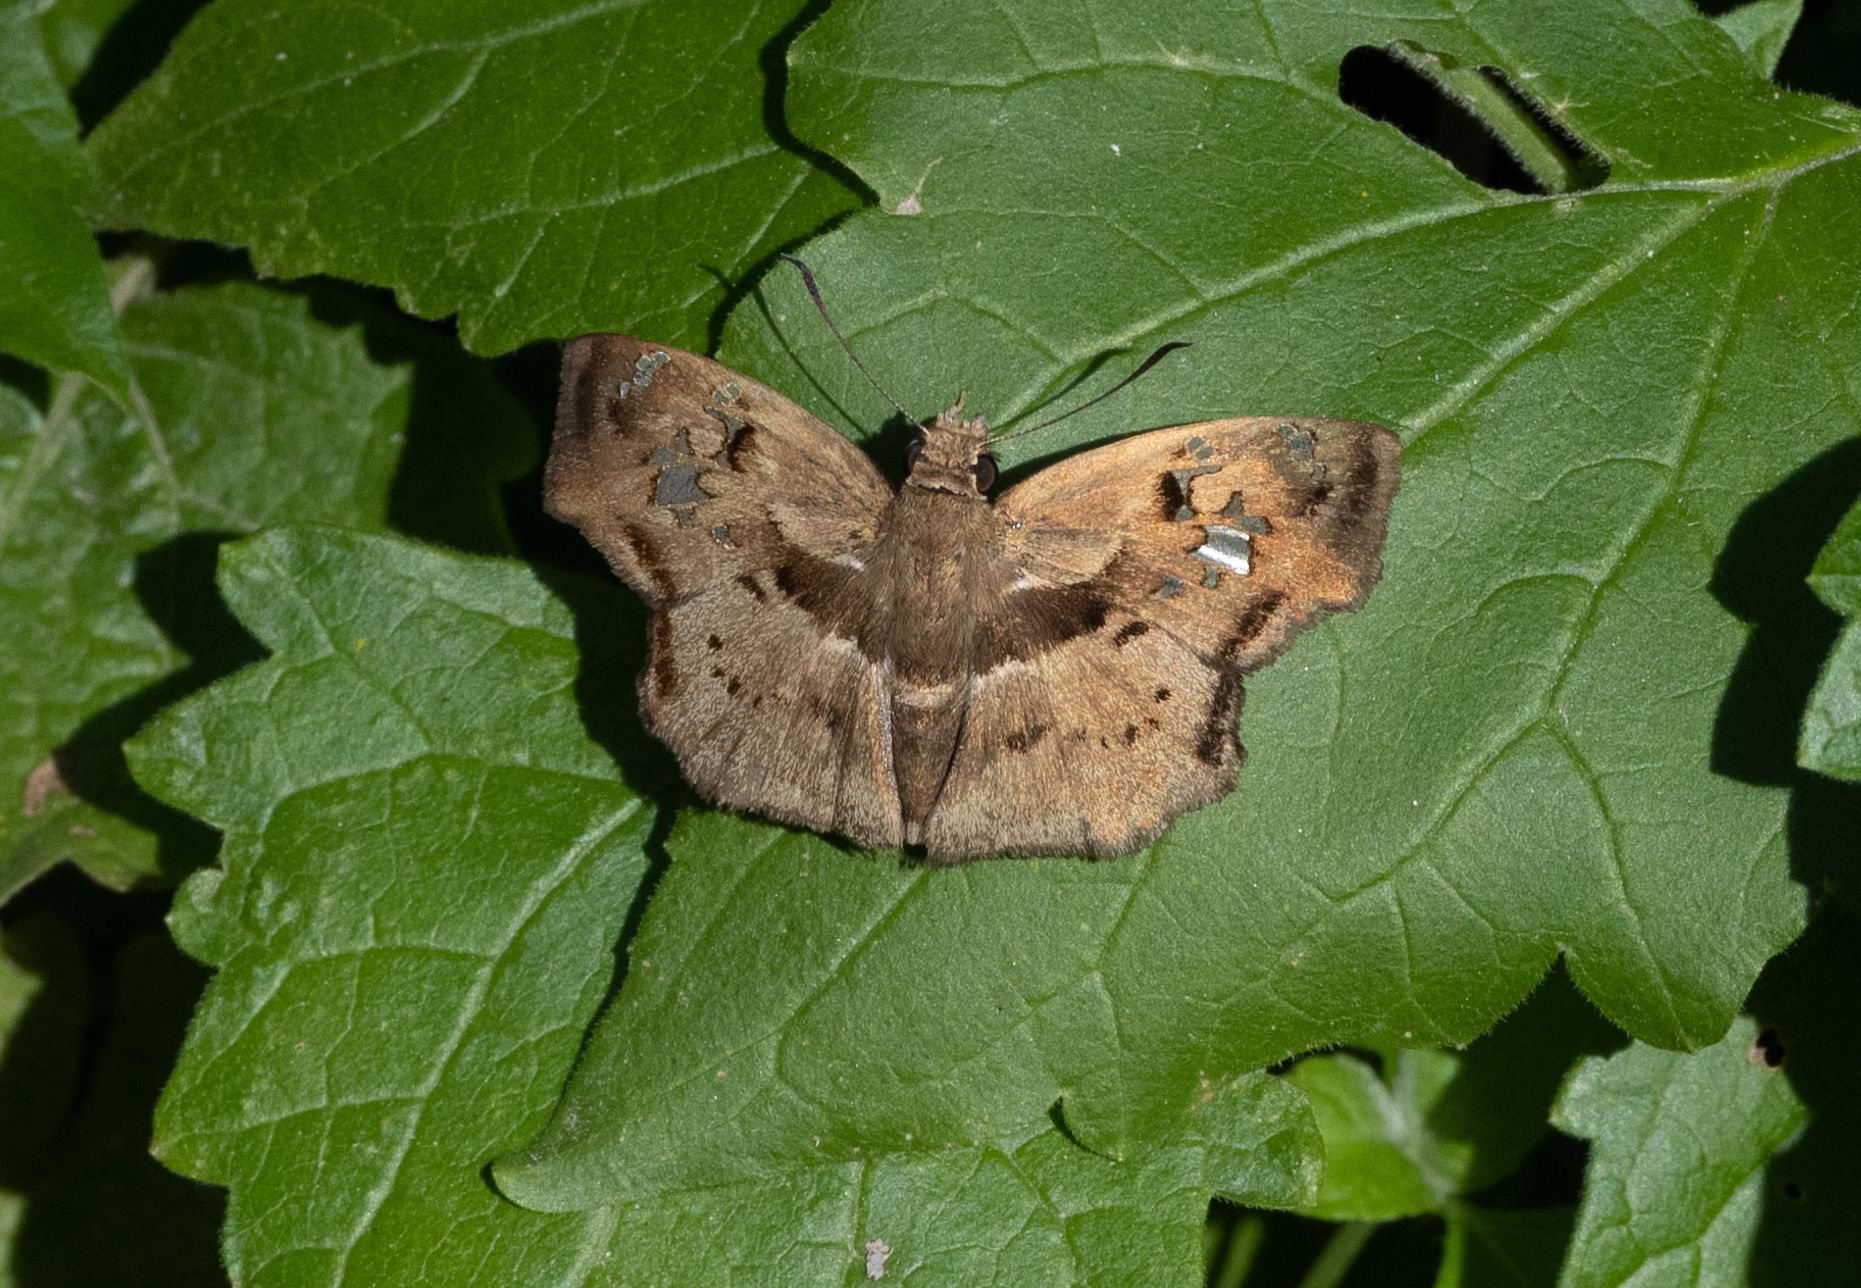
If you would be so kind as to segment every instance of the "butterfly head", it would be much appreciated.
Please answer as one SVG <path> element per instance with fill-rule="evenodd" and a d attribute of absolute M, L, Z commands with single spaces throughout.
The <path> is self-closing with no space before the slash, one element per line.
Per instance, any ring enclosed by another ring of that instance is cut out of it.
<path fill-rule="evenodd" d="M 986 450 L 989 430 L 985 417 L 963 417 L 963 399 L 960 395 L 956 404 L 922 427 L 907 451 L 908 485 L 950 492 L 960 496 L 985 496 L 995 483 L 997 468 L 994 456 Z"/>

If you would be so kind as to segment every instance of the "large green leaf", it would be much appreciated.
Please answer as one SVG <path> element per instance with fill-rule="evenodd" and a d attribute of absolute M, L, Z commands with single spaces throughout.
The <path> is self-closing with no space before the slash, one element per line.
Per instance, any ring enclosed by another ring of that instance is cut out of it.
<path fill-rule="evenodd" d="M 360 527 L 403 526 L 469 543 L 499 543 L 495 485 L 521 467 L 530 446 L 527 420 L 469 359 L 377 317 L 364 329 L 334 327 L 313 319 L 309 301 L 245 285 L 231 284 L 132 301 L 121 319 L 135 385 L 129 409 L 74 376 L 61 378 L 45 411 L 11 387 L 0 386 L 0 600 L 7 627 L 0 673 L 0 898 L 60 858 L 72 858 L 118 887 L 178 872 L 203 858 L 200 835 L 134 789 L 123 772 L 120 742 L 157 706 L 250 658 L 250 643 L 219 607 L 210 582 L 213 547 L 226 535 L 289 519 L 322 519 Z M 405 366 L 371 358 L 369 344 Z"/>
<path fill-rule="evenodd" d="M 1594 1142 L 1583 1204 L 1560 1284 L 1568 1288 L 1633 1284 L 1740 1284 L 1763 1202 L 1764 1167 L 1770 1155 L 1801 1127 L 1805 1114 L 1786 1077 L 1761 1058 L 1756 1024 L 1741 1019 L 1719 1043 L 1688 1055 L 1638 1045 L 1609 1059 L 1587 1059 L 1573 1072 L 1560 1097 L 1555 1118 L 1561 1128 Z"/>
<path fill-rule="evenodd" d="M 1806 713 L 1798 759 L 1806 767 L 1838 777 L 1861 780 L 1861 620 L 1861 545 L 1861 504 L 1851 510 L 1816 561 L 1809 580 L 1820 600 L 1847 620 L 1830 653 Z"/>
<path fill-rule="evenodd" d="M 795 1157 L 799 1141 L 987 1135 L 1063 1096 L 1067 1123 L 1093 1147 L 1118 1152 L 1177 1121 L 1202 1086 L 1327 1041 L 1386 1046 L 1464 1041 L 1505 1013 L 1561 948 L 1578 986 L 1618 1024 L 1651 1043 L 1693 1047 L 1720 1037 L 1762 962 L 1800 930 L 1805 900 L 1789 869 L 1841 844 L 1843 821 L 1792 787 L 1796 687 L 1808 609 L 1765 588 L 1820 543 L 1852 486 L 1861 342 L 1852 249 L 1861 230 L 1861 113 L 1775 90 L 1722 32 L 1681 0 L 1630 7 L 1596 1 L 1553 8 L 1492 5 L 1426 19 L 1315 5 L 1123 7 L 867 4 L 832 10 L 796 46 L 791 104 L 803 133 L 846 155 L 887 209 L 852 219 L 808 252 L 845 330 L 913 409 L 933 409 L 967 388 L 973 406 L 1013 418 L 1114 353 L 1187 337 L 1197 346 L 1126 396 L 1004 451 L 1017 461 L 1148 425 L 1250 411 L 1365 416 L 1401 426 L 1408 449 L 1380 586 L 1366 609 L 1328 624 L 1253 682 L 1242 735 L 1254 751 L 1235 797 L 1184 819 L 1147 854 L 1102 868 L 1021 863 L 951 874 L 904 870 L 717 815 L 686 830 L 635 947 L 642 958 L 593 1041 L 556 1126 L 525 1165 L 521 1197 L 552 1206 Z M 1506 71 L 1613 166 L 1602 189 L 1552 200 L 1489 192 L 1333 97 L 1338 61 L 1354 46 L 1408 38 Z M 846 424 L 879 425 L 886 410 L 836 352 L 789 274 L 731 320 L 725 356 Z M 851 1032 L 884 1045 L 886 1077 L 842 1079 L 829 1057 Z M 725 1095 L 698 1094 L 696 1079 L 731 1056 L 740 1070 Z M 681 997 L 716 997 L 700 1025 L 680 1022 Z"/>
<path fill-rule="evenodd" d="M 0 8 L 0 172 L 7 176 L 0 188 L 0 350 L 52 368 L 85 372 L 121 395 L 127 375 L 95 242 L 77 210 L 88 198 L 93 176 L 88 159 L 78 145 L 76 119 L 43 48 L 33 12 L 29 5 L 12 0 Z"/>
<path fill-rule="evenodd" d="M 101 175 L 99 218 L 108 225 L 243 244 L 266 274 L 335 273 L 394 288 L 408 309 L 430 317 L 456 312 L 469 345 L 489 352 L 585 329 L 621 329 L 706 348 L 714 314 L 732 282 L 780 245 L 816 229 L 854 204 L 847 183 L 770 130 L 766 104 L 779 90 L 779 51 L 803 9 L 800 0 L 748 7 L 726 0 L 604 0 L 523 5 L 439 0 L 326 9 L 249 0 L 218 0 L 190 25 L 163 66 L 90 139 Z"/>
<path fill-rule="evenodd" d="M 608 676 L 637 664 L 638 618 L 610 619 L 583 590 L 566 605 L 524 571 L 326 529 L 280 530 L 226 550 L 221 583 L 234 610 L 276 655 L 162 716 L 133 746 L 141 781 L 225 829 L 224 866 L 185 885 L 172 924 L 188 949 L 219 968 L 157 1118 L 157 1151 L 172 1167 L 232 1189 L 225 1250 L 240 1281 L 714 1283 L 748 1262 L 774 1284 L 846 1279 L 876 1261 L 966 1283 L 1127 1282 L 1144 1266 L 1186 1282 L 1195 1272 L 1208 1193 L 1279 1207 L 1310 1201 L 1319 1145 L 1300 1096 L 1273 1078 L 1243 1079 L 1135 1162 L 1115 1165 L 1080 1150 L 1044 1120 L 1015 1139 L 945 1149 L 942 1141 L 875 1141 L 856 1162 L 817 1156 L 782 1176 L 651 1195 L 647 1201 L 576 1216 L 540 1216 L 500 1200 L 485 1181 L 484 1160 L 524 1139 L 547 1115 L 612 969 L 612 953 L 652 851 L 652 809 L 620 780 L 585 720 L 622 756 L 628 779 L 662 775 Z M 734 1069 L 707 1070 L 702 1090 L 728 1088 Z M 587 680 L 578 697 L 578 638 Z"/>

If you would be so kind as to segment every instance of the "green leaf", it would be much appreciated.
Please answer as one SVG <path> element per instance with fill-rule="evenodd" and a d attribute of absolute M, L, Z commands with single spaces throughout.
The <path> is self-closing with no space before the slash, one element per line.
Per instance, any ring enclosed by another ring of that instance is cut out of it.
<path fill-rule="evenodd" d="M 1310 1213 L 1329 1219 L 1383 1221 L 1430 1212 L 1478 1221 L 1459 1200 L 1510 1175 L 1548 1130 L 1550 1106 L 1564 1072 L 1579 1054 L 1606 1050 L 1613 1034 L 1556 971 L 1529 1003 L 1465 1051 L 1390 1051 L 1383 1057 L 1383 1075 L 1360 1057 L 1344 1052 L 1310 1057 L 1293 1066 L 1286 1078 L 1307 1094 L 1324 1141 L 1325 1174 Z"/>
<path fill-rule="evenodd" d="M 109 32 L 134 4 L 135 0 L 27 0 L 23 7 L 36 11 L 45 51 L 61 85 L 69 90 L 82 78 Z"/>
<path fill-rule="evenodd" d="M 133 301 L 122 320 L 136 386 L 131 411 L 75 377 L 60 380 L 45 413 L 11 387 L 0 386 L 0 561 L 8 570 L 0 600 L 9 627 L 0 685 L 10 698 L 0 730 L 0 898 L 61 858 L 73 858 L 117 888 L 178 875 L 204 858 L 205 836 L 134 789 L 122 767 L 120 742 L 158 706 L 251 658 L 250 642 L 219 608 L 210 580 L 214 548 L 224 536 L 291 519 L 320 519 L 368 528 L 395 517 L 414 529 L 490 545 L 505 541 L 495 515 L 498 481 L 522 468 L 528 422 L 471 361 L 381 322 L 368 328 L 374 344 L 413 365 L 384 366 L 370 358 L 361 329 L 337 329 L 313 319 L 308 301 L 246 285 L 231 284 Z M 408 461 L 448 454 L 454 465 L 406 483 L 395 475 L 408 440 Z M 450 501 L 442 518 L 430 518 L 439 507 L 435 484 Z"/>
<path fill-rule="evenodd" d="M 1808 581 L 1821 601 L 1848 620 L 1839 634 L 1806 711 L 1797 761 L 1807 768 L 1836 777 L 1861 780 L 1861 620 L 1861 557 L 1861 504 L 1851 509 L 1817 560 Z"/>
<path fill-rule="evenodd" d="M 219 967 L 157 1117 L 157 1153 L 181 1172 L 230 1186 L 227 1253 L 241 1281 L 516 1282 L 700 1283 L 752 1262 L 777 1266 L 783 1284 L 846 1277 L 882 1244 L 893 1263 L 964 1283 L 1125 1282 L 1143 1266 L 1189 1281 L 1210 1191 L 1274 1207 L 1309 1202 L 1316 1179 L 1317 1132 L 1298 1093 L 1260 1074 L 1204 1098 L 1176 1135 L 1120 1165 L 1081 1151 L 1051 1125 L 975 1146 L 900 1138 L 839 1162 L 812 1145 L 792 1168 L 570 1217 L 537 1215 L 500 1200 L 485 1182 L 485 1158 L 525 1139 L 545 1118 L 607 982 L 612 949 L 645 871 L 652 816 L 583 727 L 603 729 L 633 778 L 665 773 L 663 761 L 641 756 L 627 696 L 604 683 L 577 700 L 577 641 L 625 640 L 626 655 L 594 654 L 583 665 L 597 679 L 638 665 L 639 620 L 605 616 L 612 594 L 562 601 L 520 569 L 324 529 L 282 529 L 225 549 L 221 581 L 230 604 L 275 656 L 167 712 L 131 746 L 138 776 L 154 790 L 225 828 L 224 866 L 184 885 L 171 924 L 187 948 Z M 709 1070 L 700 1091 L 729 1087 Z"/>
<path fill-rule="evenodd" d="M 1714 18 L 1719 26 L 1745 52 L 1759 72 L 1767 78 L 1775 74 L 1777 66 L 1802 14 L 1803 0 L 1746 0 Z"/>
<path fill-rule="evenodd" d="M 8 931 L 0 968 L 0 1127 L 0 1283 L 84 1288 L 147 1281 L 150 1266 L 160 1266 L 163 1284 L 221 1283 L 215 1235 L 223 1203 L 217 1193 L 164 1172 L 147 1153 L 148 1120 L 157 1092 L 203 982 L 200 968 L 184 960 L 161 932 L 141 934 L 114 956 L 110 980 L 93 1012 L 82 944 L 62 918 L 40 911 Z M 23 979 L 28 993 L 24 1016 L 12 1009 Z"/>
<path fill-rule="evenodd" d="M 0 172 L 8 176 L 0 189 L 0 350 L 56 370 L 81 371 L 121 395 L 125 392 L 125 364 L 95 242 L 78 213 L 94 182 L 89 162 L 78 144 L 76 118 L 47 59 L 30 6 L 15 2 L 0 8 Z"/>
<path fill-rule="evenodd" d="M 1561 949 L 1574 980 L 1611 1020 L 1648 1042 L 1693 1048 L 1721 1036 L 1762 963 L 1803 926 L 1804 897 L 1789 868 L 1841 850 L 1847 819 L 1793 790 L 1798 638 L 1813 638 L 1814 608 L 1767 590 L 1851 499 L 1861 330 L 1849 287 L 1861 220 L 1861 113 L 1769 86 L 1711 23 L 1683 2 L 1629 7 L 1589 0 L 1522 23 L 1486 6 L 1428 19 L 1427 45 L 1501 69 L 1611 163 L 1610 182 L 1578 197 L 1528 198 L 1479 189 L 1426 150 L 1335 101 L 1336 67 L 1348 49 L 1412 36 L 1420 21 L 1351 8 L 1250 9 L 871 4 L 829 11 L 796 45 L 791 106 L 803 136 L 833 146 L 878 193 L 883 210 L 853 217 L 807 250 L 840 323 L 910 408 L 945 406 L 959 388 L 1003 424 L 1088 376 L 1077 401 L 1164 339 L 1196 341 L 1146 382 L 1052 431 L 1003 445 L 1015 465 L 1154 424 L 1261 411 L 1369 417 L 1401 427 L 1408 448 L 1380 585 L 1366 609 L 1329 623 L 1252 682 L 1242 736 L 1253 752 L 1234 797 L 1183 819 L 1149 853 L 1082 876 L 1066 864 L 961 874 L 861 873 L 830 845 L 798 839 L 755 861 L 768 837 L 732 819 L 736 862 L 680 857 L 641 933 L 679 962 L 702 941 L 704 970 L 759 971 L 757 1020 L 730 1029 L 781 1059 L 711 1111 L 689 1098 L 619 1103 L 618 1040 L 599 1035 L 569 1099 L 686 1143 L 685 1171 L 710 1166 L 715 1148 L 780 1156 L 799 1121 L 844 1140 L 914 1125 L 959 1137 L 1059 1094 L 1079 1138 L 1113 1153 L 1175 1121 L 1199 1085 L 1326 1043 L 1433 1045 L 1468 1041 L 1517 1002 Z M 792 274 L 780 273 L 727 327 L 725 357 L 843 424 L 877 426 L 888 414 L 826 337 Z M 936 1091 L 898 1109 L 879 1087 L 823 1090 L 802 1060 L 824 1018 L 893 1014 L 907 979 L 916 995 L 971 1008 L 887 1038 L 899 1081 Z M 669 1039 L 674 993 L 633 976 L 607 1023 L 669 1035 L 632 1047 L 627 1086 L 668 1086 L 709 1058 L 705 1037 Z M 748 862 L 807 873 L 803 887 L 760 902 L 734 900 Z M 758 1094 L 818 1109 L 729 1118 Z M 814 952 L 770 949 L 805 919 Z M 1075 1009 L 1051 1031 L 1028 1020 L 1062 1000 Z M 976 981 L 1001 988 L 1011 1003 L 986 1015 Z"/>
<path fill-rule="evenodd" d="M 170 926 L 187 951 L 218 968 L 156 1115 L 156 1154 L 173 1169 L 231 1187 L 226 1252 L 242 1282 L 561 1282 L 600 1248 L 611 1217 L 538 1218 L 498 1199 L 481 1174 L 485 1162 L 539 1126 L 613 971 L 612 948 L 645 870 L 653 814 L 585 731 L 576 696 L 577 621 L 533 575 L 512 566 L 329 529 L 283 529 L 225 548 L 220 581 L 230 607 L 275 656 L 164 712 L 130 747 L 139 782 L 223 829 L 222 867 L 196 874 L 180 890 Z M 611 633 L 621 624 L 595 617 L 581 625 Z"/>
<path fill-rule="evenodd" d="M 489 352 L 581 330 L 616 328 L 702 349 L 729 284 L 777 248 L 853 207 L 844 181 L 771 131 L 764 115 L 783 47 L 804 8 L 800 0 L 748 8 L 722 0 L 693 5 L 670 0 L 557 0 L 518 7 L 429 0 L 367 12 L 220 0 L 191 23 L 165 64 L 92 135 L 104 224 L 246 245 L 264 274 L 334 273 L 394 288 L 407 309 L 432 318 L 457 312 L 467 345 Z"/>
<path fill-rule="evenodd" d="M 1637 1045 L 1609 1059 L 1586 1058 L 1573 1072 L 1560 1096 L 1553 1118 L 1561 1129 L 1593 1142 L 1582 1207 L 1560 1283 L 1565 1288 L 1652 1282 L 1740 1283 L 1761 1208 L 1766 1161 L 1804 1124 L 1804 1109 L 1782 1072 L 1768 1067 L 1755 1046 L 1757 1025 L 1741 1018 L 1721 1042 L 1687 1055 Z"/>

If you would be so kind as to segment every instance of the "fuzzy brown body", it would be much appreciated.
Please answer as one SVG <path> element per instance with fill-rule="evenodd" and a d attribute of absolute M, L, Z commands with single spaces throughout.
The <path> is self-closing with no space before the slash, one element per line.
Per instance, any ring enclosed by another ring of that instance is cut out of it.
<path fill-rule="evenodd" d="M 934 863 L 1013 854 L 1119 855 L 1149 842 L 1178 814 L 1229 792 L 1243 755 L 1235 734 L 1244 674 L 1272 660 L 1306 624 L 1360 602 L 1374 581 L 1401 449 L 1386 429 L 1358 422 L 1253 417 L 1151 431 L 1066 460 L 989 501 L 978 477 L 988 426 L 953 409 L 926 426 L 907 483 L 894 492 L 852 443 L 779 395 L 702 357 L 620 336 L 591 335 L 570 344 L 546 489 L 552 514 L 577 524 L 654 611 L 651 653 L 639 687 L 649 727 L 673 748 L 690 782 L 713 799 L 879 847 L 921 843 Z"/>

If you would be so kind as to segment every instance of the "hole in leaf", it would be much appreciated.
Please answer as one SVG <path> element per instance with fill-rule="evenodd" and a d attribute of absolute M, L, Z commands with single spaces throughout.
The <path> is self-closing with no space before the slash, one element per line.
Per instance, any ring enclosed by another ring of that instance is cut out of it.
<path fill-rule="evenodd" d="M 1409 138 L 1441 156 L 1466 177 L 1491 189 L 1544 196 L 1593 188 L 1608 178 L 1608 162 L 1563 125 L 1555 113 L 1521 91 L 1503 71 L 1492 67 L 1469 67 L 1406 40 L 1382 47 L 1358 46 L 1340 62 L 1339 99 L 1371 118 L 1394 126 Z"/>
<path fill-rule="evenodd" d="M 1794 1200 L 1801 1200 L 1805 1192 L 1799 1183 L 1792 1181 L 1787 1181 L 1781 1186 L 1781 1190 L 1785 1197 Z"/>
<path fill-rule="evenodd" d="M 1785 1049 L 1780 1036 L 1775 1028 L 1766 1027 L 1759 1032 L 1746 1055 L 1751 1064 L 1761 1064 L 1767 1068 L 1776 1069 L 1782 1065 L 1785 1057 Z"/>

